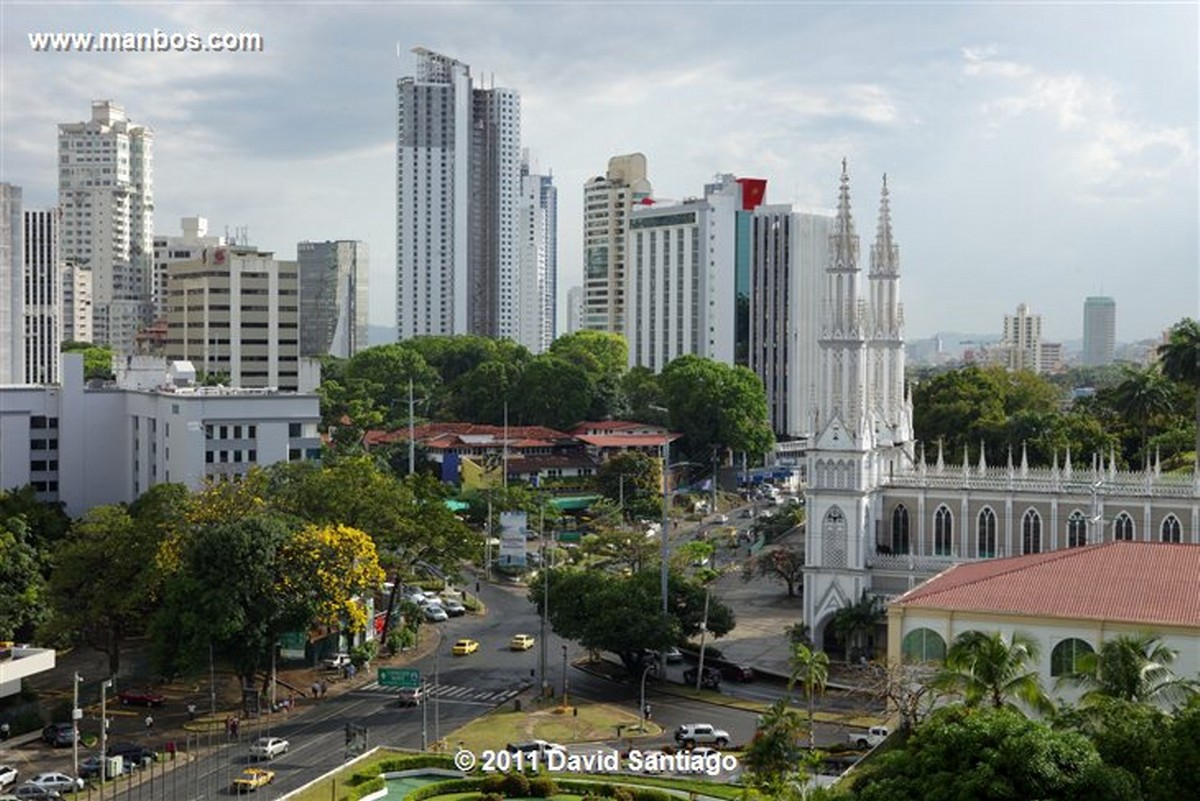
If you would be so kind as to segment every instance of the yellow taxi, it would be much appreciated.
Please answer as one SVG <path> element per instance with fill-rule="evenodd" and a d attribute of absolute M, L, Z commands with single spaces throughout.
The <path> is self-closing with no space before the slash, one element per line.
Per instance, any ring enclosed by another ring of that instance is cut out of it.
<path fill-rule="evenodd" d="M 515 651 L 528 650 L 532 648 L 535 643 L 535 639 L 532 635 L 524 634 L 516 634 L 511 639 L 509 645 L 510 649 Z"/>
<path fill-rule="evenodd" d="M 232 788 L 233 792 L 238 794 L 257 790 L 272 783 L 276 773 L 270 770 L 258 768 L 245 768 L 233 782 Z"/>
<path fill-rule="evenodd" d="M 463 638 L 456 641 L 451 649 L 454 656 L 463 656 L 471 654 L 477 651 L 479 647 L 479 643 L 472 639 Z"/>

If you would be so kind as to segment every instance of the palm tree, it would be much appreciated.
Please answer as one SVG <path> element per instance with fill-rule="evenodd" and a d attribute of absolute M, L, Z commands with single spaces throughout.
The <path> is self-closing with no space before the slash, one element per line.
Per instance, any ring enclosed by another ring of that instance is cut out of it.
<path fill-rule="evenodd" d="M 966 706 L 989 705 L 996 708 L 1008 707 L 1018 709 L 1017 701 L 1023 702 L 1037 711 L 1047 713 L 1054 708 L 1042 686 L 1036 667 L 1030 668 L 1039 657 L 1039 648 L 1031 636 L 1022 632 L 1014 632 L 1010 638 L 999 632 L 988 633 L 972 630 L 959 635 L 948 650 L 943 670 L 936 680 L 943 688 L 956 691 L 962 695 Z"/>
<path fill-rule="evenodd" d="M 1152 430 L 1159 426 L 1162 420 L 1170 415 L 1174 408 L 1174 388 L 1160 371 L 1153 366 L 1142 370 L 1130 367 L 1123 368 L 1122 381 L 1111 390 L 1113 405 L 1123 418 L 1134 422 L 1139 435 L 1139 449 L 1145 450 Z"/>
<path fill-rule="evenodd" d="M 873 633 L 876 626 L 884 620 L 885 614 L 883 602 L 879 597 L 864 590 L 859 599 L 842 607 L 836 612 L 832 621 L 833 629 L 846 647 L 845 657 L 848 662 L 852 660 L 852 648 L 860 649 L 867 644 L 862 642 L 866 634 Z"/>
<path fill-rule="evenodd" d="M 1167 342 L 1159 347 L 1157 352 L 1160 359 L 1163 373 L 1171 379 L 1189 386 L 1196 391 L 1196 419 L 1195 460 L 1200 460 L 1200 322 L 1190 318 L 1185 318 L 1171 328 Z"/>
<path fill-rule="evenodd" d="M 789 664 L 791 671 L 788 683 L 789 694 L 798 682 L 803 686 L 807 702 L 807 719 L 809 734 L 809 749 L 816 747 L 813 728 L 815 694 L 823 693 L 828 680 L 829 670 L 829 657 L 824 651 L 813 649 L 802 643 L 792 643 Z"/>
<path fill-rule="evenodd" d="M 797 746 L 803 726 L 800 714 L 788 706 L 788 698 L 779 698 L 759 719 L 754 737 L 743 757 L 747 768 L 753 775 L 757 783 L 773 797 L 778 797 L 785 786 L 788 778 L 795 773 L 796 767 L 801 758 L 800 750 Z"/>
<path fill-rule="evenodd" d="M 1117 636 L 1104 642 L 1098 652 L 1081 655 L 1076 662 L 1077 670 L 1067 680 L 1090 688 L 1081 697 L 1082 704 L 1091 705 L 1108 698 L 1135 703 L 1152 703 L 1161 702 L 1172 705 L 1179 705 L 1198 692 L 1196 682 L 1176 677 L 1170 667 L 1179 653 L 1166 646 L 1157 635 L 1150 633 Z"/>

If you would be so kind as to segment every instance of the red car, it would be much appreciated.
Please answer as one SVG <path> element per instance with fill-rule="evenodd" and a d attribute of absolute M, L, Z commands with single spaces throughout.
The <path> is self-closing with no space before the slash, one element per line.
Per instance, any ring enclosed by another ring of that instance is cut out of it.
<path fill-rule="evenodd" d="M 749 666 L 741 664 L 727 663 L 720 668 L 722 674 L 724 678 L 740 682 L 746 682 L 753 681 L 755 677 L 754 669 Z"/>
<path fill-rule="evenodd" d="M 165 701 L 165 696 L 147 689 L 128 689 L 118 693 L 118 700 L 123 705 L 134 705 L 152 707 L 160 707 Z"/>

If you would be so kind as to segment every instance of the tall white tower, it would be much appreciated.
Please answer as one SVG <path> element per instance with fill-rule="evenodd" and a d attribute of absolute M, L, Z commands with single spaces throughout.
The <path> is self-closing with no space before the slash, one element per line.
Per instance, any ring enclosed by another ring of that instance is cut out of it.
<path fill-rule="evenodd" d="M 60 210 L 55 208 L 44 210 L 26 209 L 23 214 L 24 234 L 24 356 L 24 384 L 59 384 L 59 373 L 62 327 L 61 320 L 63 268 L 60 249 Z"/>
<path fill-rule="evenodd" d="M 75 269 L 90 270 L 92 281 L 92 339 L 98 344 L 109 344 L 119 353 L 133 352 L 136 331 L 149 320 L 153 242 L 153 134 L 148 128 L 130 123 L 122 106 L 106 100 L 92 102 L 92 118 L 87 122 L 59 124 L 59 204 L 62 210 L 62 248 L 64 260 Z"/>
<path fill-rule="evenodd" d="M 23 383 L 24 370 L 23 303 L 23 257 L 22 188 L 6 183 L 0 183 L 0 384 L 14 384 Z"/>
<path fill-rule="evenodd" d="M 556 325 L 556 238 L 557 194 L 551 174 L 540 174 L 536 164 L 531 164 L 527 150 L 522 159 L 521 178 L 519 246 L 519 265 L 516 280 L 515 308 L 517 323 L 515 340 L 536 354 L 546 351 L 555 337 Z"/>
<path fill-rule="evenodd" d="M 647 177 L 646 157 L 640 153 L 610 157 L 605 175 L 592 178 L 584 186 L 584 289 L 582 329 L 626 334 L 626 273 L 627 255 L 625 251 L 631 208 L 650 198 L 651 187 Z"/>

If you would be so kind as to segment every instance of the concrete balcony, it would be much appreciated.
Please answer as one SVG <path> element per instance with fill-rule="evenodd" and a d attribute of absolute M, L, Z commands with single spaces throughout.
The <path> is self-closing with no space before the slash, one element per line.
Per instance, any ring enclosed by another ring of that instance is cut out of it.
<path fill-rule="evenodd" d="M 2 646 L 0 650 L 0 697 L 5 697 L 19 693 L 21 688 L 21 680 L 30 676 L 50 670 L 55 667 L 56 653 L 53 649 L 34 648 L 25 646 Z"/>

